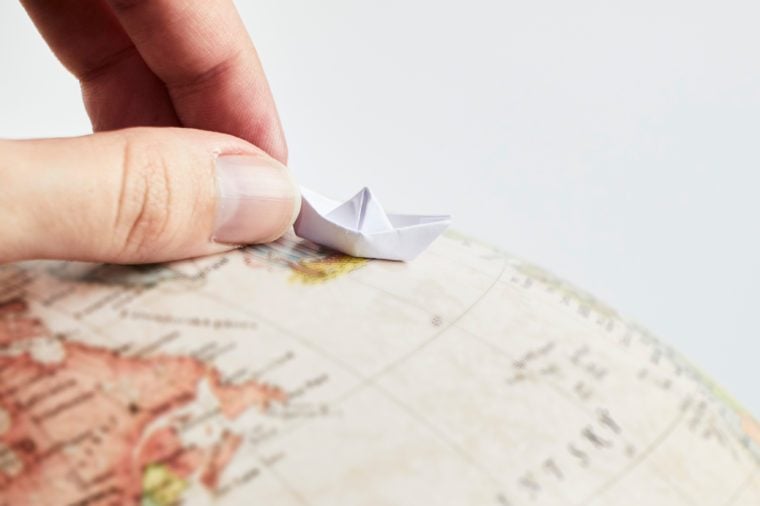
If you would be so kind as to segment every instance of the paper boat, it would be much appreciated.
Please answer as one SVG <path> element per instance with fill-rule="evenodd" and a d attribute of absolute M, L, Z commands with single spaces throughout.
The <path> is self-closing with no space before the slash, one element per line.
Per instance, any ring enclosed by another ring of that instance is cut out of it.
<path fill-rule="evenodd" d="M 370 258 L 407 261 L 413 259 L 431 244 L 450 225 L 450 215 L 411 215 L 386 213 L 376 198 L 367 187 L 345 202 L 335 201 L 310 190 L 302 188 L 302 206 L 300 214 L 293 227 L 298 236 L 353 256 Z"/>

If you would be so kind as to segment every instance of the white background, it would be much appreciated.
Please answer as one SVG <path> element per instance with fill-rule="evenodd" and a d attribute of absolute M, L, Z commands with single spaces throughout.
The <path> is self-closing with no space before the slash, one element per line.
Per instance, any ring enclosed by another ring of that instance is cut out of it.
<path fill-rule="evenodd" d="M 484 0 L 454 2 L 443 0 L 261 0 L 237 3 L 264 61 L 288 136 L 292 167 L 303 184 L 338 197 L 347 197 L 364 185 L 371 186 L 387 207 L 398 211 L 449 212 L 455 216 L 455 227 L 538 264 L 584 288 L 665 338 L 753 411 L 760 415 L 760 325 L 757 320 L 760 247 L 758 232 L 760 169 L 760 4 L 755 0 L 694 1 Z M 16 2 L 1 2 L 0 13 L 0 137 L 62 136 L 89 132 L 77 84 L 54 59 Z"/>

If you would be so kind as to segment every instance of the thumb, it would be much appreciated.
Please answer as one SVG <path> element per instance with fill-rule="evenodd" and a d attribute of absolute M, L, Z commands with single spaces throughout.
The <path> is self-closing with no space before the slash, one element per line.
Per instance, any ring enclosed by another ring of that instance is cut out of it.
<path fill-rule="evenodd" d="M 254 146 L 240 139 L 222 134 L 179 128 L 134 128 L 73 138 L 12 141 L 0 140 L 0 262 L 37 258 L 53 258 L 121 263 L 157 262 L 205 255 L 230 249 L 240 244 L 266 242 L 279 238 L 292 224 L 301 206 L 299 192 L 287 168 Z"/>

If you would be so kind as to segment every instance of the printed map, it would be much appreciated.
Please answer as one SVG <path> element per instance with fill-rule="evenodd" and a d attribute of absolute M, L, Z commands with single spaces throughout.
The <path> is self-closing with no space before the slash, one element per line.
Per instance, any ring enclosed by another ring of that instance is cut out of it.
<path fill-rule="evenodd" d="M 293 237 L 208 258 L 156 266 L 115 266 L 57 262 L 34 262 L 0 266 L 0 505 L 326 505 L 685 505 L 755 506 L 760 504 L 760 425 L 691 364 L 643 329 L 581 291 L 528 264 L 453 233 L 440 239 L 414 263 L 370 261 L 338 255 Z"/>

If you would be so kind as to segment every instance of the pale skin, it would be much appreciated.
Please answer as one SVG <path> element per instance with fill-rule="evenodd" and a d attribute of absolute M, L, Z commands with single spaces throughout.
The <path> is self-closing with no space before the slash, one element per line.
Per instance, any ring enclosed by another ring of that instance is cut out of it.
<path fill-rule="evenodd" d="M 288 230 L 301 205 L 297 187 L 287 171 L 287 146 L 275 105 L 255 48 L 231 0 L 21 0 L 34 23 L 62 64 L 79 79 L 84 103 L 95 133 L 75 138 L 0 141 L 0 263 L 37 258 L 53 258 L 126 263 L 166 261 L 221 252 L 243 244 L 271 241 Z M 225 177 L 227 194 L 220 194 L 220 177 Z"/>

